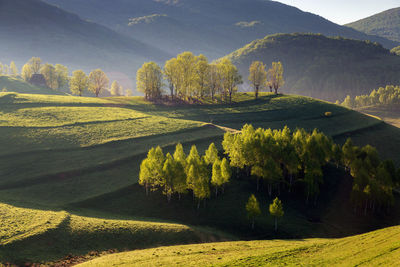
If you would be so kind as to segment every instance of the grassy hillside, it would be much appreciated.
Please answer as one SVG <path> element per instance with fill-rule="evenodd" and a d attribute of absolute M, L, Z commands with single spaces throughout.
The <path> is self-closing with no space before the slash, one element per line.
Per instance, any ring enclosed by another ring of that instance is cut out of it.
<path fill-rule="evenodd" d="M 49 3 L 55 4 L 84 18 L 106 26 L 126 35 L 131 36 L 175 55 L 186 50 L 205 54 L 209 57 L 215 59 L 241 47 L 254 39 L 263 38 L 266 34 L 304 32 L 321 33 L 332 36 L 342 36 L 355 39 L 376 41 L 381 43 L 388 48 L 394 47 L 398 43 L 374 36 L 370 36 L 352 29 L 335 24 L 321 17 L 275 1 L 243 0 L 232 0 L 228 2 L 223 0 L 201 0 L 158 1 L 138 0 L 131 1 L 119 0 L 111 1 L 103 0 L 44 0 Z"/>
<path fill-rule="evenodd" d="M 366 107 L 357 109 L 358 111 L 375 116 L 379 117 L 380 118 L 386 122 L 400 128 L 400 109 L 395 107 L 376 106 L 378 107 Z"/>
<path fill-rule="evenodd" d="M 7 90 L 5 91 L 10 91 L 18 93 L 29 94 L 46 94 L 63 95 L 64 93 L 53 90 L 49 88 L 44 88 L 35 86 L 20 79 L 9 76 L 0 76 L 0 91 Z"/>
<path fill-rule="evenodd" d="M 185 225 L 153 221 L 137 218 L 129 218 L 121 219 L 117 217 L 103 214 L 94 214 L 90 217 L 73 214 L 62 211 L 58 212 L 34 209 L 21 208 L 8 205 L 0 204 L 1 223 L 0 236 L 0 263 L 12 262 L 21 265 L 32 262 L 52 265 L 60 261 L 69 266 L 75 259 L 66 255 L 80 255 L 79 260 L 86 260 L 100 255 L 101 252 L 112 252 L 165 245 L 217 241 L 228 238 L 220 233 L 205 229 L 189 227 Z"/>
<path fill-rule="evenodd" d="M 400 41 L 400 8 L 394 8 L 374 15 L 346 25 L 347 26 L 354 29 L 364 33 L 379 36 L 395 41 Z"/>
<path fill-rule="evenodd" d="M 191 266 L 281 266 L 364 266 L 377 266 L 381 265 L 392 266 L 396 265 L 400 259 L 400 227 L 393 227 L 365 234 L 339 239 L 325 239 L 287 240 L 256 241 L 244 242 L 230 242 L 183 246 L 162 247 L 153 249 L 135 251 L 106 256 L 78 265 L 83 267 L 90 266 L 157 266 L 168 265 Z"/>
<path fill-rule="evenodd" d="M 389 84 L 398 84 L 400 80 L 397 74 L 400 69 L 400 58 L 381 46 L 373 43 L 340 38 L 331 38 L 320 35 L 306 34 L 280 34 L 268 36 L 252 42 L 227 56 L 237 64 L 245 82 L 247 81 L 249 67 L 254 60 L 260 60 L 269 65 L 274 61 L 281 61 L 284 67 L 286 83 L 281 92 L 285 92 L 307 95 L 333 101 L 337 99 L 342 99 L 349 94 L 353 96 L 363 94 L 375 88 Z M 250 85 L 246 84 L 244 89 L 250 89 Z"/>
<path fill-rule="evenodd" d="M 20 69 L 32 56 L 41 57 L 44 62 L 49 62 L 53 64 L 60 63 L 74 69 L 83 69 L 87 71 L 92 69 L 101 68 L 109 72 L 122 72 L 128 75 L 135 72 L 140 64 L 150 59 L 163 61 L 169 56 L 150 45 L 130 37 L 125 36 L 105 27 L 83 19 L 76 15 L 68 12 L 39 0 L 18 0 L 12 1 L 0 0 L 0 40 L 0 62 L 6 62 L 15 61 Z"/>
<path fill-rule="evenodd" d="M 400 130 L 376 119 L 345 108 L 311 98 L 291 95 L 280 95 L 262 94 L 259 100 L 254 100 L 254 95 L 249 93 L 239 94 L 233 98 L 233 105 L 205 103 L 201 105 L 181 106 L 154 105 L 138 97 L 91 98 L 49 95 L 19 94 L 10 93 L 0 93 L 0 197 L 1 204 L 0 262 L 48 262 L 76 260 L 81 256 L 85 259 L 97 256 L 101 253 L 162 245 L 218 240 L 227 236 L 218 232 L 185 226 L 190 225 L 223 229 L 235 236 L 264 238 L 278 237 L 272 230 L 273 220 L 265 215 L 256 222 L 257 230 L 250 233 L 247 219 L 241 207 L 255 187 L 250 183 L 237 179 L 227 189 L 223 198 L 210 200 L 206 208 L 197 213 L 190 196 L 185 196 L 181 202 L 175 201 L 168 206 L 164 196 L 154 192 L 149 200 L 145 195 L 143 188 L 137 185 L 139 166 L 151 146 L 160 145 L 165 152 L 172 151 L 177 142 L 181 142 L 187 152 L 192 144 L 196 144 L 201 154 L 212 141 L 219 144 L 226 128 L 239 129 L 247 123 L 266 128 L 303 127 L 310 131 L 316 127 L 340 142 L 351 136 L 358 145 L 370 144 L 377 146 L 383 158 L 392 158 L 399 164 Z M 305 204 L 303 195 L 292 196 L 282 195 L 285 205 L 285 219 L 281 225 L 279 237 L 331 236 L 357 233 L 384 225 L 391 225 L 398 221 L 396 216 L 358 218 L 347 204 L 351 182 L 340 169 L 329 167 L 324 171 L 328 177 L 318 207 L 310 207 Z M 258 195 L 264 211 L 270 199 L 261 191 Z M 323 115 L 328 111 L 332 112 L 331 118 Z M 174 226 L 163 222 L 172 222 Z"/>

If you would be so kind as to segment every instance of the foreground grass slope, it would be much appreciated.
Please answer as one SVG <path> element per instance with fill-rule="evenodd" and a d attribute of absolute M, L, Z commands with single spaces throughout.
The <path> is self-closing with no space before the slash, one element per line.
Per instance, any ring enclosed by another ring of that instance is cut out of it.
<path fill-rule="evenodd" d="M 194 245 L 163 247 L 116 254 L 103 257 L 78 265 L 83 267 L 96 266 L 209 266 L 334 266 L 377 266 L 381 265 L 396 266 L 400 260 L 400 227 L 397 226 L 355 236 L 338 239 L 279 240 L 239 242 L 229 242 Z"/>
<path fill-rule="evenodd" d="M 207 229 L 195 228 L 180 224 L 151 221 L 137 218 L 122 219 L 117 217 L 104 214 L 92 214 L 88 216 L 77 215 L 61 211 L 56 212 L 43 210 L 21 208 L 8 205 L 0 204 L 1 223 L 0 236 L 0 263 L 12 262 L 18 264 L 24 264 L 28 262 L 42 263 L 51 265 L 61 260 L 67 255 L 81 256 L 81 260 L 92 256 L 96 256 L 103 251 L 111 252 L 166 245 L 216 241 L 229 238 L 222 234 Z M 89 255 L 91 251 L 93 255 Z"/>

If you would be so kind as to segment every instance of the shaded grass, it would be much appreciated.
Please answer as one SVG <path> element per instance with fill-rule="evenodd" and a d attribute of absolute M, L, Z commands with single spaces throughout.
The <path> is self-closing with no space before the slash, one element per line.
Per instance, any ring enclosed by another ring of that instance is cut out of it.
<path fill-rule="evenodd" d="M 49 88 L 38 87 L 26 82 L 21 79 L 16 78 L 10 76 L 0 75 L 0 91 L 4 89 L 8 91 L 26 94 L 47 94 L 64 95 L 64 93 L 53 90 Z"/>

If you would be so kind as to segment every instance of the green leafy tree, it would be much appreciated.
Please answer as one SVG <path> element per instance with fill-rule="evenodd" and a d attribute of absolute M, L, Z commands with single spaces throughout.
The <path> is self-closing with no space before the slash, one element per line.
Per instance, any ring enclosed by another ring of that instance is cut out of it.
<path fill-rule="evenodd" d="M 205 161 L 208 165 L 212 165 L 216 160 L 219 160 L 218 151 L 214 143 L 211 143 L 208 149 L 206 150 L 205 155 Z"/>
<path fill-rule="evenodd" d="M 218 195 L 218 188 L 222 186 L 223 184 L 223 178 L 221 172 L 221 162 L 218 158 L 217 160 L 215 160 L 212 167 L 212 172 L 211 183 L 215 188 L 215 192 L 217 198 Z"/>
<path fill-rule="evenodd" d="M 49 88 L 56 89 L 58 88 L 58 79 L 55 67 L 52 65 L 47 63 L 41 68 L 40 72 L 44 77 L 46 81 L 46 83 Z"/>
<path fill-rule="evenodd" d="M 10 71 L 11 75 L 15 77 L 18 76 L 18 69 L 14 61 L 11 61 L 10 66 Z"/>
<path fill-rule="evenodd" d="M 32 76 L 33 72 L 30 63 L 29 65 L 28 63 L 24 65 L 21 71 L 21 75 L 22 77 L 25 81 L 29 81 Z"/>
<path fill-rule="evenodd" d="M 225 58 L 219 62 L 219 67 L 221 71 L 221 77 L 223 92 L 225 96 L 225 98 L 229 98 L 229 103 L 232 103 L 232 96 L 237 90 L 237 86 L 243 83 L 242 77 L 240 75 L 236 66 L 229 59 Z"/>
<path fill-rule="evenodd" d="M 121 88 L 121 87 L 117 81 L 114 81 L 111 86 L 111 91 L 110 89 L 111 95 L 116 96 L 120 96 L 122 91 Z"/>
<path fill-rule="evenodd" d="M 148 194 L 150 187 L 154 191 L 159 187 L 164 185 L 164 176 L 163 169 L 165 160 L 164 155 L 162 149 L 158 146 L 157 148 L 153 148 L 148 151 L 147 157 L 141 164 L 139 176 L 139 184 L 145 186 L 146 190 L 146 194 Z"/>
<path fill-rule="evenodd" d="M 255 97 L 257 100 L 259 92 L 264 86 L 265 86 L 267 78 L 267 73 L 265 64 L 259 61 L 253 61 L 249 69 L 249 73 L 250 73 L 248 78 L 251 83 L 252 86 L 255 93 Z"/>
<path fill-rule="evenodd" d="M 100 96 L 98 95 L 109 86 L 109 79 L 105 73 L 100 69 L 96 69 L 89 74 L 89 86 L 88 88 L 96 97 Z"/>
<path fill-rule="evenodd" d="M 255 225 L 255 220 L 261 213 L 259 203 L 253 193 L 249 198 L 247 203 L 246 206 L 247 215 L 248 217 L 251 221 L 251 226 L 253 230 Z"/>
<path fill-rule="evenodd" d="M 82 96 L 82 93 L 87 89 L 89 85 L 89 81 L 87 75 L 81 70 L 76 70 L 75 72 L 74 70 L 70 83 L 70 87 L 71 93 L 77 95 Z"/>
<path fill-rule="evenodd" d="M 69 80 L 68 75 L 68 68 L 65 66 L 60 64 L 56 64 L 55 66 L 55 70 L 57 78 L 58 89 L 64 88 L 68 83 Z"/>
<path fill-rule="evenodd" d="M 232 173 L 229 162 L 228 161 L 226 158 L 223 158 L 221 164 L 220 169 L 221 167 L 222 184 L 221 183 L 222 189 L 223 193 L 224 191 L 224 185 L 230 182 L 230 181 L 232 174 Z"/>
<path fill-rule="evenodd" d="M 210 71 L 210 66 L 208 63 L 208 59 L 204 55 L 200 55 L 196 57 L 196 67 L 195 72 L 196 72 L 195 76 L 196 80 L 196 93 L 197 97 L 204 97 L 204 95 L 208 94 L 208 78 Z"/>
<path fill-rule="evenodd" d="M 171 100 L 177 92 L 176 88 L 179 86 L 179 70 L 177 60 L 176 58 L 173 58 L 165 62 L 163 73 L 165 78 L 168 82 L 168 84 L 170 92 Z"/>
<path fill-rule="evenodd" d="M 277 220 L 284 215 L 283 206 L 281 200 L 280 200 L 277 198 L 276 197 L 271 205 L 270 203 L 269 210 L 270 214 L 275 218 L 275 231 L 277 231 L 278 227 Z"/>
<path fill-rule="evenodd" d="M 268 75 L 269 79 L 266 84 L 275 90 L 275 94 L 278 94 L 278 91 L 284 84 L 285 83 L 283 75 L 284 71 L 283 66 L 281 62 L 272 62 L 272 67 L 268 70 L 269 74 Z"/>
<path fill-rule="evenodd" d="M 38 57 L 33 57 L 29 60 L 28 64 L 31 65 L 32 70 L 33 74 L 39 74 L 42 67 L 42 60 Z"/>
<path fill-rule="evenodd" d="M 137 90 L 145 95 L 145 99 L 155 99 L 160 98 L 162 92 L 161 87 L 162 89 L 162 72 L 160 67 L 154 62 L 148 62 L 143 64 L 143 65 L 137 72 L 136 78 Z"/>
<path fill-rule="evenodd" d="M 168 203 L 169 201 L 170 203 L 171 197 L 174 191 L 173 190 L 175 174 L 175 163 L 170 153 L 166 154 L 166 158 L 165 162 L 163 166 L 163 178 L 161 184 L 162 187 L 163 185 L 163 192 L 167 197 Z"/>
<path fill-rule="evenodd" d="M 212 100 L 213 102 L 215 98 L 215 96 L 220 90 L 221 88 L 222 79 L 221 81 L 221 70 L 218 64 L 213 63 L 209 65 L 209 71 L 207 84 L 209 88 L 208 90 L 211 96 Z"/>

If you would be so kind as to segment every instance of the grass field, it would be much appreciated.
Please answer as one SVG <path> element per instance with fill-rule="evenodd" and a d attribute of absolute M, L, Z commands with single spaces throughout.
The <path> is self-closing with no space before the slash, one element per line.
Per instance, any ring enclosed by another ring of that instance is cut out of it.
<path fill-rule="evenodd" d="M 219 147 L 225 128 L 240 130 L 244 124 L 250 123 L 257 127 L 281 128 L 287 125 L 292 128 L 301 127 L 311 130 L 317 128 L 340 142 L 351 136 L 358 145 L 370 144 L 377 147 L 384 158 L 391 158 L 400 165 L 400 130 L 377 119 L 342 107 L 310 98 L 297 96 L 262 94 L 259 100 L 253 100 L 253 94 L 246 93 L 235 96 L 233 105 L 208 103 L 202 105 L 182 106 L 155 105 L 136 97 L 89 98 L 55 95 L 0 93 L 0 196 L 0 222 L 2 226 L 0 230 L 1 262 L 54 262 L 66 259 L 67 255 L 89 257 L 91 252 L 95 257 L 104 251 L 120 251 L 164 245 L 220 240 L 226 236 L 208 228 L 225 229 L 235 236 L 241 232 L 240 237 L 277 237 L 272 230 L 273 220 L 266 216 L 257 221 L 258 231 L 249 232 L 248 222 L 243 211 L 238 209 L 254 190 L 253 185 L 239 180 L 228 187 L 225 196 L 220 200 L 210 199 L 207 208 L 199 212 L 195 210 L 190 196 L 185 197 L 181 203 L 175 201 L 168 206 L 164 197 L 157 193 L 148 198 L 137 184 L 140 163 L 150 148 L 159 144 L 165 152 L 172 152 L 177 142 L 181 142 L 187 152 L 192 144 L 196 144 L 201 153 L 214 141 Z M 369 217 L 358 220 L 345 205 L 336 215 L 330 211 L 332 206 L 343 202 L 343 197 L 336 197 L 343 181 L 337 178 L 343 176 L 342 170 L 326 169 L 329 179 L 318 207 L 310 208 L 304 204 L 302 195 L 294 197 L 282 196 L 286 203 L 286 214 L 280 237 L 331 236 L 363 232 L 382 224 Z M 270 199 L 259 192 L 264 211 Z M 383 225 L 392 225 L 396 218 L 385 218 Z M 350 186 L 346 184 L 340 192 L 345 195 Z M 333 113 L 329 118 L 323 114 L 329 111 Z M 338 217 L 346 215 L 347 221 Z"/>
<path fill-rule="evenodd" d="M 382 266 L 396 266 L 400 260 L 400 227 L 392 227 L 373 232 L 340 239 L 321 239 L 287 240 L 256 241 L 244 242 L 227 242 L 207 244 L 165 247 L 122 253 L 106 256 L 78 265 L 82 267 L 97 266 L 220 266 Z"/>
<path fill-rule="evenodd" d="M 396 107 L 395 107 L 376 106 L 378 107 L 372 107 L 360 108 L 359 111 L 368 114 L 379 117 L 380 118 L 386 122 L 393 125 L 393 126 L 400 127 L 400 108 Z"/>

